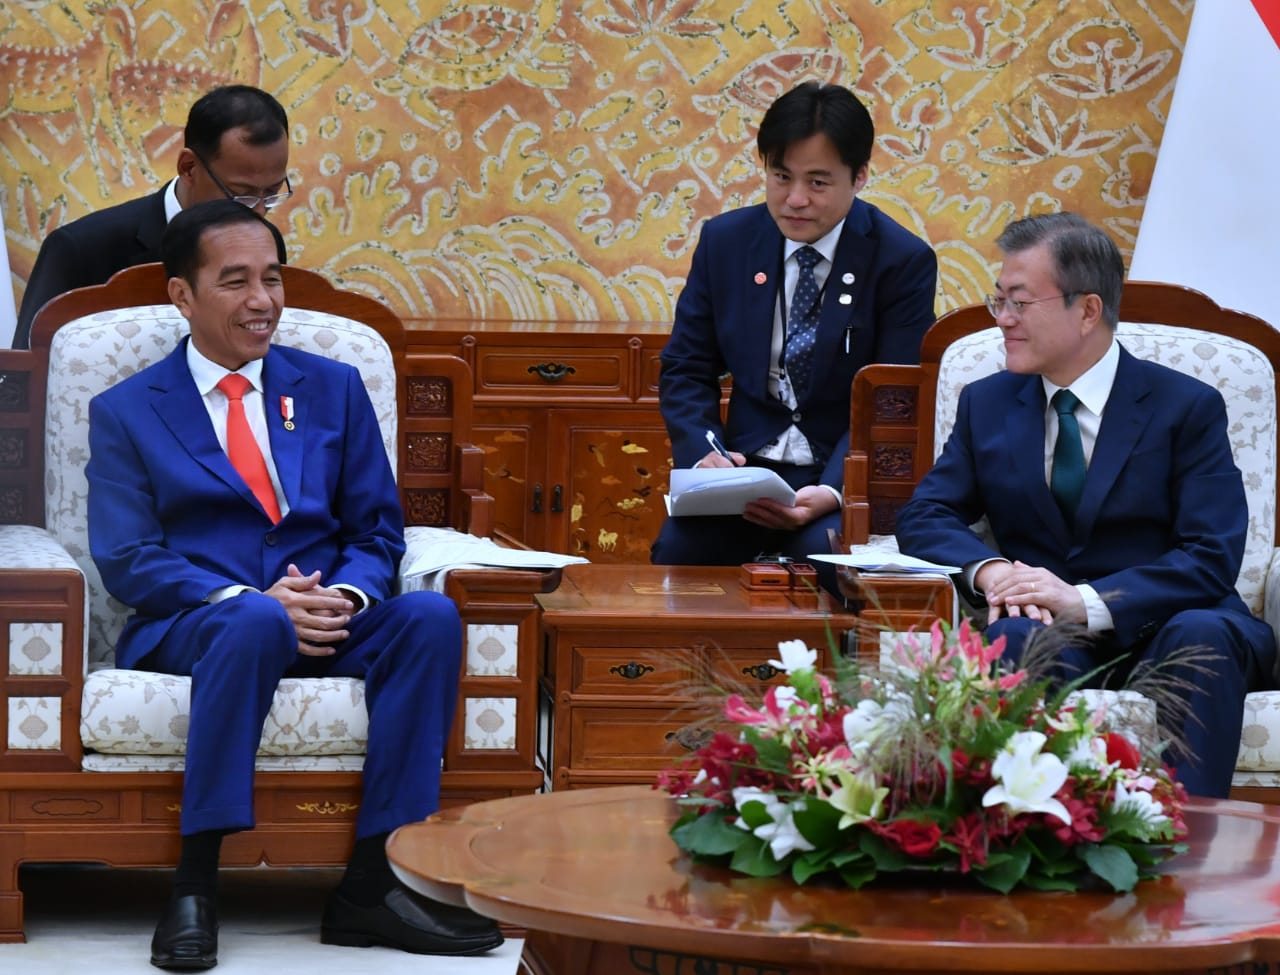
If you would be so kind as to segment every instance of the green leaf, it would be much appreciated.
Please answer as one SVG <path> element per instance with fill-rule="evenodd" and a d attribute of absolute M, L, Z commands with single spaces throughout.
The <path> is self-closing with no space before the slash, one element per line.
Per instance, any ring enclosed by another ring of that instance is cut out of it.
<path fill-rule="evenodd" d="M 1128 892 L 1135 886 L 1139 878 L 1137 867 L 1129 853 L 1121 847 L 1090 844 L 1081 847 L 1079 855 L 1094 874 L 1107 883 L 1118 893 Z"/>
<path fill-rule="evenodd" d="M 802 806 L 799 802 L 792 807 L 793 822 L 801 835 L 818 849 L 828 849 L 838 844 L 840 833 L 838 825 L 842 813 L 825 800 L 810 797 L 805 799 Z"/>
<path fill-rule="evenodd" d="M 791 749 L 778 739 L 763 739 L 756 745 L 757 765 L 763 770 L 783 775 L 789 775 L 792 757 Z"/>
<path fill-rule="evenodd" d="M 742 822 L 752 830 L 766 824 L 774 822 L 763 801 L 753 799 L 745 802 L 737 809 Z"/>
<path fill-rule="evenodd" d="M 810 878 L 831 869 L 831 854 L 820 851 L 812 851 L 798 857 L 792 865 L 792 877 L 795 882 L 802 885 Z"/>
<path fill-rule="evenodd" d="M 1079 887 L 1079 879 L 1073 879 L 1069 876 L 1045 876 L 1038 873 L 1029 871 L 1022 879 L 1022 884 L 1028 888 L 1043 891 L 1065 891 L 1069 892 L 1076 891 Z"/>
<path fill-rule="evenodd" d="M 752 834 L 736 826 L 726 822 L 723 814 L 711 813 L 691 819 L 684 818 L 672 829 L 671 836 L 680 848 L 699 855 L 714 856 L 735 852 Z"/>
<path fill-rule="evenodd" d="M 877 871 L 875 864 L 867 860 L 863 859 L 848 864 L 838 869 L 840 876 L 845 884 L 852 889 L 857 889 L 876 877 Z"/>
<path fill-rule="evenodd" d="M 730 865 L 732 869 L 750 876 L 769 877 L 779 875 L 786 866 L 775 859 L 768 844 L 764 841 L 749 835 L 750 842 L 745 842 L 736 849 Z"/>
<path fill-rule="evenodd" d="M 991 855 L 986 866 L 971 871 L 979 881 L 985 885 L 1002 893 L 1008 893 L 1026 876 L 1031 860 L 1031 852 L 1023 847 L 1016 847 L 1008 851 Z"/>

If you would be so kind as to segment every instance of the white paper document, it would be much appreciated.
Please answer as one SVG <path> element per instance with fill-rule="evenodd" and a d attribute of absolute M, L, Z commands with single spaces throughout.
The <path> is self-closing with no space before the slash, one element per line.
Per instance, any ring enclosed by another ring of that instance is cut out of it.
<path fill-rule="evenodd" d="M 848 554 L 815 554 L 807 557 L 811 560 L 848 566 L 864 571 L 912 574 L 953 574 L 961 571 L 960 567 L 935 563 L 868 545 L 852 545 Z"/>
<path fill-rule="evenodd" d="M 668 513 L 673 516 L 702 515 L 740 515 L 748 503 L 763 498 L 771 498 L 789 506 L 795 503 L 795 491 L 775 472 L 766 468 L 748 466 L 731 468 L 700 468 L 672 470 L 670 474 L 670 493 L 667 500 Z"/>

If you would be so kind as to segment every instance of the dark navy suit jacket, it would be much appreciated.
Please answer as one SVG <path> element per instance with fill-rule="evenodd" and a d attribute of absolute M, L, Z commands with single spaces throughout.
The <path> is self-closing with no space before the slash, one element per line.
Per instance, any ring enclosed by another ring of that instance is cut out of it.
<path fill-rule="evenodd" d="M 660 401 L 677 468 L 689 468 L 708 452 L 706 430 L 714 430 L 728 448 L 750 455 L 780 435 L 792 422 L 792 412 L 768 392 L 769 357 L 782 270 L 784 239 L 763 203 L 722 214 L 705 223 L 676 312 L 671 336 L 662 354 Z M 826 469 L 820 481 L 840 489 L 848 435 L 851 381 L 859 368 L 871 362 L 918 363 L 921 338 L 934 319 L 937 261 L 930 246 L 866 202 L 856 199 L 847 217 L 826 283 L 816 341 L 813 380 L 797 406 L 798 424 Z M 721 374 L 732 373 L 733 381 L 726 425 L 720 420 Z M 849 295 L 850 303 L 840 304 L 840 295 Z"/>
<path fill-rule="evenodd" d="M 274 345 L 264 361 L 263 378 L 271 449 L 291 510 L 274 526 L 222 450 L 186 362 L 185 339 L 170 356 L 95 397 L 90 403 L 89 530 L 91 552 L 108 592 L 135 611 L 116 648 L 117 666 L 130 668 L 159 644 L 178 615 L 200 606 L 213 591 L 235 583 L 266 590 L 295 563 L 304 575 L 320 569 L 322 584 L 344 583 L 358 588 L 377 601 L 388 598 L 404 548 L 402 512 L 374 412 L 358 372 L 350 366 L 297 350 Z M 286 430 L 279 405 L 282 396 L 293 397 L 294 430 Z"/>
<path fill-rule="evenodd" d="M 955 426 L 941 456 L 898 515 L 897 538 L 904 553 L 951 565 L 1000 556 L 1045 568 L 1070 584 L 1089 583 L 1106 603 L 1114 621 L 1116 640 L 1125 647 L 1147 639 L 1179 610 L 1218 607 L 1250 615 L 1234 588 L 1244 550 L 1248 513 L 1242 479 L 1231 454 L 1222 395 L 1200 381 L 1160 365 L 1135 358 L 1122 348 L 1117 374 L 1104 412 L 1073 529 L 1069 528 L 1046 483 L 1044 460 L 1046 404 L 1041 376 L 1002 372 L 972 383 L 960 393 Z M 1275 646 L 1268 627 L 1256 619 L 1258 660 L 1269 674 Z M 985 514 L 998 550 L 992 549 L 968 528 Z"/>
<path fill-rule="evenodd" d="M 13 348 L 29 348 L 31 322 L 46 302 L 70 290 L 104 283 L 117 272 L 126 268 L 159 260 L 159 247 L 166 225 L 164 202 L 165 187 L 155 193 L 89 214 L 55 229 L 42 244 L 23 296 L 13 343 Z"/>

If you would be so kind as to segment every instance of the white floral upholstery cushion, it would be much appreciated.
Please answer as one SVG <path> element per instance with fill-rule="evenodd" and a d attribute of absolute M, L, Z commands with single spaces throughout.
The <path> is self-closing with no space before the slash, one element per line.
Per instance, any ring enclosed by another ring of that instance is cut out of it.
<path fill-rule="evenodd" d="M 1235 462 L 1242 472 L 1249 506 L 1249 533 L 1236 589 L 1254 614 L 1263 612 L 1264 590 L 1275 548 L 1276 500 L 1276 415 L 1275 379 L 1269 358 L 1259 350 L 1234 338 L 1193 329 L 1146 323 L 1121 323 L 1117 335 L 1123 346 L 1136 357 L 1160 363 L 1197 378 L 1219 390 L 1226 403 L 1228 427 Z M 964 385 L 1004 368 L 1004 353 L 1000 330 L 995 327 L 957 339 L 945 352 L 940 363 L 935 416 L 935 456 L 940 452 L 953 425 L 959 394 Z"/>
<path fill-rule="evenodd" d="M 111 665 L 115 643 L 128 615 L 128 610 L 106 594 L 88 551 L 85 465 L 88 459 L 88 404 L 92 396 L 168 355 L 188 331 L 186 322 L 173 305 L 152 305 L 94 313 L 59 327 L 50 348 L 45 447 L 46 473 L 46 524 L 52 536 L 67 549 L 89 580 L 89 668 Z M 316 352 L 358 367 L 378 417 L 387 454 L 394 468 L 396 459 L 397 411 L 394 361 L 390 350 L 377 331 L 362 323 L 316 311 L 284 308 L 275 339 L 276 343 Z"/>
<path fill-rule="evenodd" d="M 1263 691 L 1250 694 L 1246 697 L 1240 749 L 1236 765 L 1237 772 L 1280 771 L 1280 691 Z"/>
<path fill-rule="evenodd" d="M 81 704 L 81 737 L 84 747 L 95 752 L 135 755 L 185 755 L 190 706 L 190 678 L 135 670 L 107 669 L 91 673 L 86 680 Z M 331 677 L 281 680 L 259 744 L 259 756 L 363 754 L 367 743 L 368 723 L 363 681 L 352 678 Z"/>

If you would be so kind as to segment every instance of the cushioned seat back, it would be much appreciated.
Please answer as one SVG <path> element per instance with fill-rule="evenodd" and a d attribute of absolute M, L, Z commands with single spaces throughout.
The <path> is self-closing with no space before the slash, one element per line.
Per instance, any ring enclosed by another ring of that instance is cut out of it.
<path fill-rule="evenodd" d="M 67 322 L 55 332 L 50 349 L 45 445 L 46 481 L 46 527 L 78 562 L 89 582 L 88 668 L 95 669 L 112 664 L 115 643 L 129 614 L 126 607 L 106 595 L 89 553 L 85 469 L 89 455 L 88 432 L 89 402 L 93 396 L 168 355 L 187 332 L 187 323 L 173 306 L 165 304 L 102 311 Z M 394 471 L 396 461 L 397 411 L 396 373 L 392 352 L 376 330 L 360 322 L 315 311 L 285 308 L 274 341 L 351 364 L 360 371 L 380 424 L 384 446 Z"/>
<path fill-rule="evenodd" d="M 1246 342 L 1221 334 L 1169 325 L 1121 322 L 1117 334 L 1122 345 L 1136 357 L 1156 362 L 1197 378 L 1219 390 L 1225 401 L 1233 456 L 1243 475 L 1250 517 L 1244 558 L 1236 586 L 1241 596 L 1255 614 L 1262 614 L 1265 578 L 1275 545 L 1276 467 L 1276 381 L 1271 362 L 1263 352 Z M 934 447 L 936 458 L 952 429 L 960 390 L 968 383 L 1004 368 L 1004 349 L 1000 330 L 994 327 L 960 337 L 947 347 L 940 360 L 935 416 Z"/>

